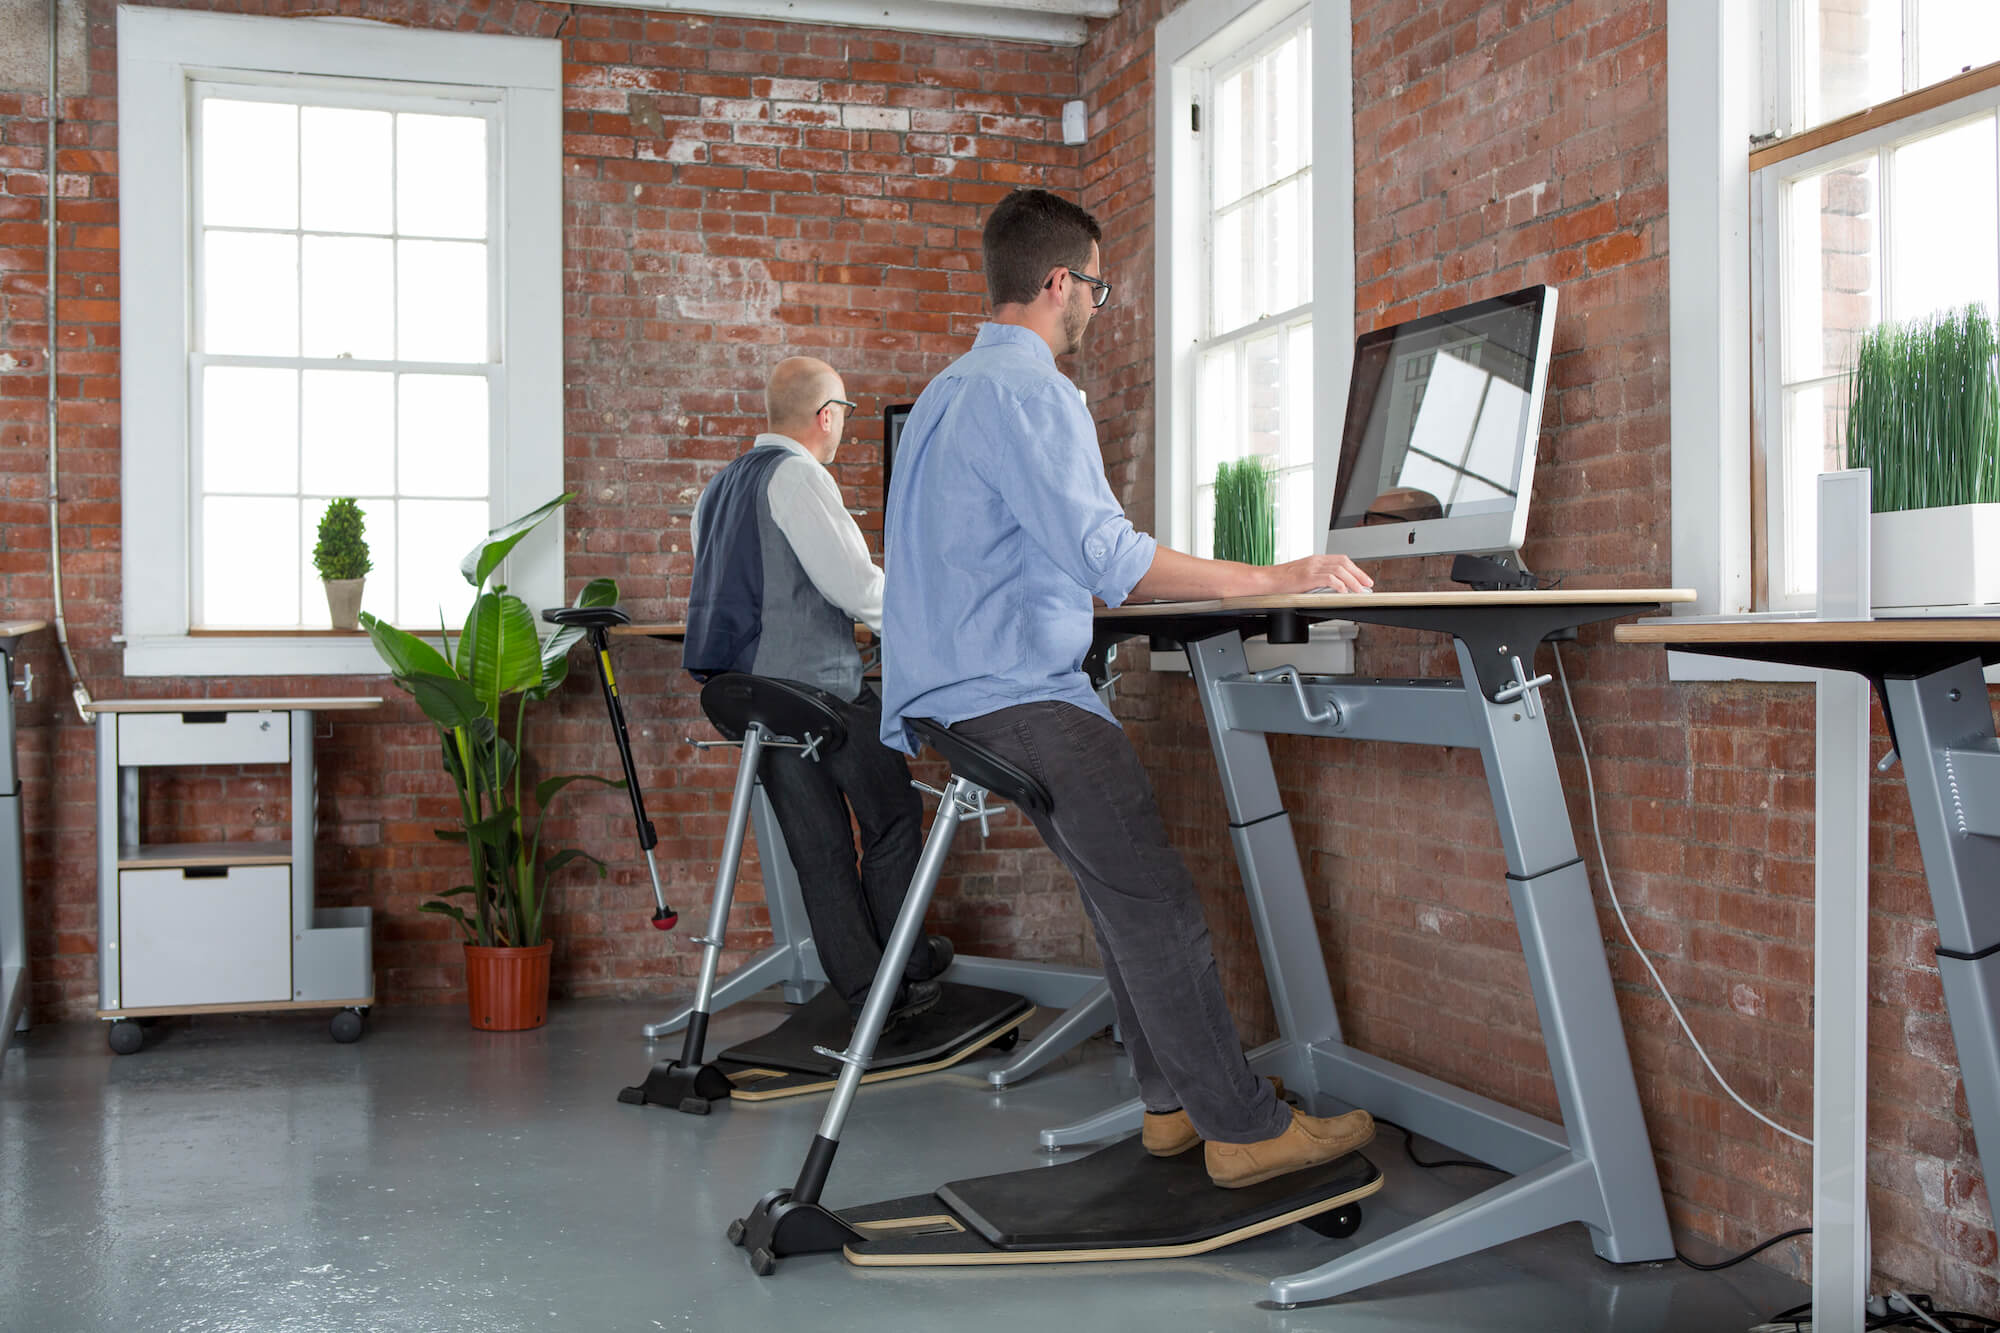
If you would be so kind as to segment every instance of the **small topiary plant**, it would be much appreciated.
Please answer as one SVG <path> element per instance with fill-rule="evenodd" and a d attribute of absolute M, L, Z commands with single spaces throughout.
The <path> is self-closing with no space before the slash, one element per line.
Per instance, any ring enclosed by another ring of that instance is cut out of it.
<path fill-rule="evenodd" d="M 319 524 L 313 562 L 322 579 L 331 581 L 363 578 L 372 568 L 365 536 L 364 517 L 354 497 L 343 497 L 330 500 Z"/>

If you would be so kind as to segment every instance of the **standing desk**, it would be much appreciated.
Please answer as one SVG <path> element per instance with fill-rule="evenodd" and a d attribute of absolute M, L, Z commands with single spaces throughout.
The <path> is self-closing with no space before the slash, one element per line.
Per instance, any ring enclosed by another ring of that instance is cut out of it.
<path fill-rule="evenodd" d="M 1099 972 L 1062 965 L 960 955 L 956 956 L 947 974 L 953 982 L 1014 993 L 1057 1012 L 1056 1018 L 1002 1067 L 988 1071 L 987 1080 L 996 1090 L 1017 1084 L 1115 1020 L 1108 986 Z M 763 869 L 772 943 L 716 984 L 711 1003 L 716 1012 L 772 985 L 780 985 L 789 1004 L 804 1004 L 827 980 L 812 939 L 796 873 L 761 781 L 753 797 L 752 816 Z M 668 642 L 684 641 L 684 623 L 626 624 L 612 628 L 612 636 L 642 636 Z M 670 1035 L 685 1026 L 694 1010 L 691 1001 L 641 1029 L 648 1040 Z"/>
<path fill-rule="evenodd" d="M 1539 692 L 1550 677 L 1532 675 L 1535 649 L 1548 635 L 1693 599 L 1685 590 L 1321 594 L 1133 605 L 1098 611 L 1097 653 L 1116 640 L 1146 634 L 1157 648 L 1184 648 L 1205 715 L 1252 923 L 1276 1016 L 1279 1039 L 1251 1053 L 1252 1066 L 1327 1100 L 1363 1107 L 1512 1174 L 1482 1193 L 1316 1268 L 1270 1280 L 1267 1298 L 1282 1306 L 1333 1297 L 1569 1222 L 1584 1222 L 1597 1254 L 1616 1263 L 1668 1259 L 1673 1246 L 1584 863 L 1577 852 Z M 1508 885 L 1560 1108 L 1560 1122 L 1544 1120 L 1345 1045 L 1293 833 L 1272 769 L 1269 733 L 1479 748 L 1506 857 Z M 1310 624 L 1333 618 L 1444 633 L 1455 641 L 1458 679 L 1313 681 L 1247 670 L 1243 640 L 1264 633 L 1272 643 L 1301 643 Z M 1144 1107 L 1135 1100 L 1040 1136 L 1046 1148 L 1093 1142 L 1137 1127 Z"/>
<path fill-rule="evenodd" d="M 26 925 L 21 793 L 17 761 L 13 668 L 22 636 L 47 628 L 45 621 L 0 621 L 0 1055 L 4 1053 L 15 1030 L 26 1027 L 27 980 Z M 24 697 L 32 698 L 31 682 L 24 680 Z"/>
<path fill-rule="evenodd" d="M 2000 618 L 1898 619 L 1644 623 L 1616 628 L 1618 641 L 1860 675 L 1875 687 L 1902 764 L 1938 929 L 1937 962 L 1989 1195 L 2000 1188 L 2000 892 L 2000 748 L 1982 666 L 2000 661 Z M 1866 1221 L 1867 785 L 1869 765 L 1866 714 L 1845 726 L 1830 724 L 1822 687 L 1816 851 L 1814 1205 L 1814 1327 L 1831 1333 L 1860 1329 L 1870 1267 Z"/>

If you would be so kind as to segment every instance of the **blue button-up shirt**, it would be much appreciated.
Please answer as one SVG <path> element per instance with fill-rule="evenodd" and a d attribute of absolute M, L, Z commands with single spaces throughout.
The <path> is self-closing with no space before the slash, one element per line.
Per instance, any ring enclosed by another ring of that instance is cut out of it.
<path fill-rule="evenodd" d="M 947 725 L 1031 701 L 1066 701 L 1115 722 L 1080 667 L 1093 638 L 1093 596 L 1116 607 L 1151 567 L 1156 539 L 1134 529 L 1107 484 L 1093 420 L 1041 337 L 1025 327 L 989 324 L 982 327 L 972 348 L 928 385 L 914 405 L 899 441 L 884 521 L 883 742 L 914 754 L 904 718 L 921 716 Z"/>

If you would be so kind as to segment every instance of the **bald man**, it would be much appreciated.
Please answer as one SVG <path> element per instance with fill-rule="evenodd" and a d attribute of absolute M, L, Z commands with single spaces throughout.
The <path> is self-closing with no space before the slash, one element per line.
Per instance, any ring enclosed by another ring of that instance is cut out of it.
<path fill-rule="evenodd" d="M 834 368 L 817 359 L 793 356 L 777 364 L 766 387 L 768 430 L 710 481 L 698 501 L 693 519 L 694 573 L 683 665 L 700 680 L 718 671 L 740 671 L 805 683 L 851 702 L 846 744 L 814 761 L 791 749 L 766 751 L 759 773 L 796 868 L 820 960 L 832 986 L 858 1017 L 920 857 L 922 809 L 903 757 L 880 742 L 880 699 L 864 683 L 853 625 L 881 628 L 883 579 L 830 471 L 853 404 Z M 927 936 L 914 948 L 889 1016 L 892 1023 L 934 1009 L 942 994 L 934 977 L 949 965 L 953 948 L 943 936 Z M 858 866 L 849 815 L 862 836 Z"/>

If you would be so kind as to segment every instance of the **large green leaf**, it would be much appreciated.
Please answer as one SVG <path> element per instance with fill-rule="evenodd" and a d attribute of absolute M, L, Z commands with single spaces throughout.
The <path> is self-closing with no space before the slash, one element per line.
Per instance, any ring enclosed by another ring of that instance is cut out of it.
<path fill-rule="evenodd" d="M 518 825 L 518 812 L 513 806 L 508 806 L 468 827 L 467 831 L 470 836 L 483 844 L 503 851 L 507 850 Z"/>
<path fill-rule="evenodd" d="M 604 778 L 596 775 L 582 774 L 569 774 L 550 777 L 538 783 L 535 788 L 535 796 L 538 809 L 545 810 L 557 794 L 573 783 L 582 781 L 622 790 L 626 785 L 623 780 Z"/>
<path fill-rule="evenodd" d="M 419 672 L 398 678 L 410 691 L 426 716 L 438 726 L 448 731 L 467 726 L 482 715 L 481 703 L 472 685 L 449 672 L 448 666 L 445 674 Z"/>
<path fill-rule="evenodd" d="M 371 614 L 363 612 L 359 618 L 378 653 L 397 677 L 409 676 L 420 672 L 448 676 L 454 674 L 448 660 L 428 643 L 416 636 L 383 622 Z"/>
<path fill-rule="evenodd" d="M 460 638 L 457 667 L 460 675 L 471 681 L 486 712 L 496 710 L 501 696 L 538 687 L 542 678 L 539 641 L 532 613 L 519 598 L 507 593 L 486 593 L 479 597 L 467 619 L 465 632 Z"/>
<path fill-rule="evenodd" d="M 542 868 L 542 877 L 545 883 L 549 880 L 562 868 L 573 861 L 580 860 L 587 862 L 596 868 L 598 878 L 603 879 L 607 873 L 604 861 L 579 849 L 570 848 L 562 850 L 549 857 Z"/>
<path fill-rule="evenodd" d="M 538 525 L 574 497 L 575 492 L 567 492 L 531 512 L 490 531 L 487 537 L 467 554 L 461 564 L 461 573 L 474 588 L 483 588 L 487 579 L 519 542 Z"/>

